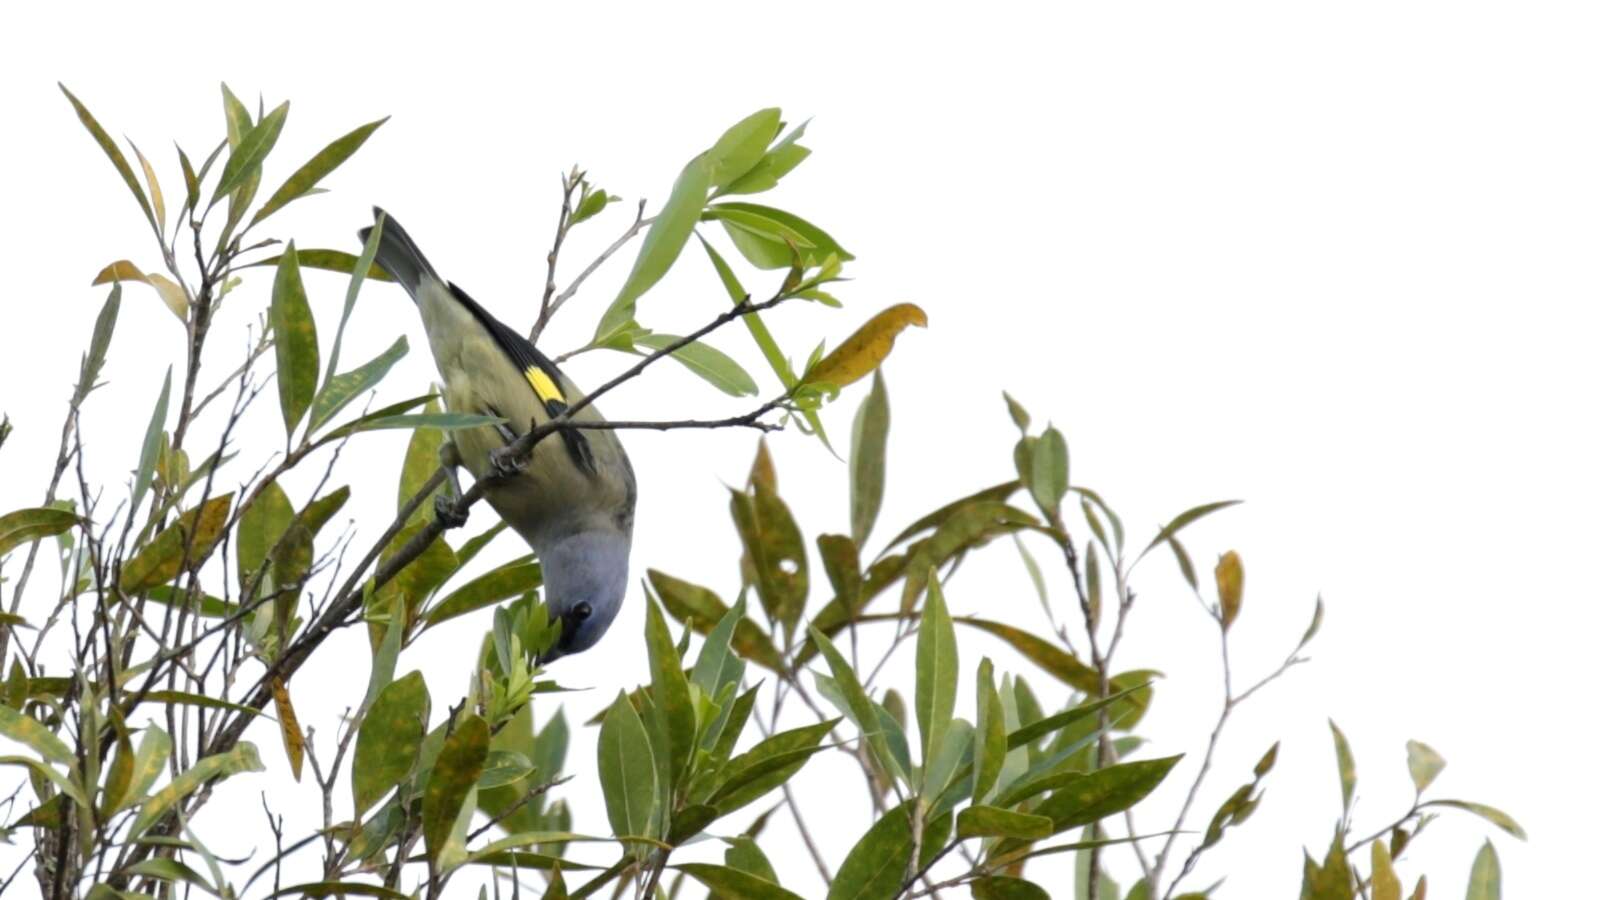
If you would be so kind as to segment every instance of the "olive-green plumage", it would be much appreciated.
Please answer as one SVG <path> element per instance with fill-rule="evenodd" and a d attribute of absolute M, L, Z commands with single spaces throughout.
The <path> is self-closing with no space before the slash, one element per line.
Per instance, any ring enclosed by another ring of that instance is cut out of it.
<path fill-rule="evenodd" d="M 459 461 L 485 489 L 484 495 L 497 514 L 530 544 L 542 563 L 550 608 L 563 622 L 561 643 L 547 658 L 578 652 L 592 645 L 610 624 L 625 592 L 636 492 L 633 469 L 614 429 L 565 430 L 537 443 L 525 468 L 506 475 L 495 463 L 496 454 L 528 429 L 562 413 L 583 398 L 583 393 L 526 339 L 497 320 L 458 287 L 440 279 L 400 224 L 378 212 L 382 229 L 376 259 L 404 287 L 416 303 L 443 384 L 445 405 L 452 411 L 501 417 L 506 424 L 458 430 L 451 437 Z M 599 411 L 589 405 L 572 416 L 576 422 L 603 421 Z"/>

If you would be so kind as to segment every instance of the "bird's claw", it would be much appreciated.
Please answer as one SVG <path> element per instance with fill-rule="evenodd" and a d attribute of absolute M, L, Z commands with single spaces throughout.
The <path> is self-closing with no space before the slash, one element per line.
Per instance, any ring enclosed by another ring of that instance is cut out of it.
<path fill-rule="evenodd" d="M 502 447 L 489 450 L 489 462 L 493 475 L 500 478 L 510 478 L 516 476 L 525 469 L 527 464 L 526 460 L 517 458 L 512 452 L 510 447 Z"/>
<path fill-rule="evenodd" d="M 464 512 L 458 512 L 456 508 L 456 498 L 440 494 L 434 498 L 434 506 L 436 517 L 445 529 L 451 529 L 463 526 L 468 520 L 468 514 Z"/>

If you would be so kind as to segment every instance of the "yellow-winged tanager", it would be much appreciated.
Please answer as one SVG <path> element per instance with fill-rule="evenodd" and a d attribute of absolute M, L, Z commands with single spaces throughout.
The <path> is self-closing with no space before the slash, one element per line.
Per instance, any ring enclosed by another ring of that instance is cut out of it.
<path fill-rule="evenodd" d="M 584 396 L 533 343 L 495 318 L 457 286 L 442 280 L 398 222 L 375 208 L 382 225 L 375 261 L 405 289 L 417 306 L 444 386 L 444 402 L 451 411 L 504 418 L 505 424 L 456 430 L 441 454 L 458 497 L 453 467 L 462 465 L 485 486 L 484 496 L 503 520 L 530 544 L 541 564 L 551 618 L 561 622 L 559 640 L 539 661 L 544 662 L 592 648 L 613 622 L 625 594 L 636 497 L 635 476 L 615 430 L 566 429 L 536 444 L 525 467 L 513 466 L 504 449 L 526 430 L 562 413 Z M 574 414 L 574 421 L 604 421 L 591 404 Z M 448 517 L 451 508 L 441 502 L 440 513 Z M 371 228 L 359 232 L 364 243 Z"/>

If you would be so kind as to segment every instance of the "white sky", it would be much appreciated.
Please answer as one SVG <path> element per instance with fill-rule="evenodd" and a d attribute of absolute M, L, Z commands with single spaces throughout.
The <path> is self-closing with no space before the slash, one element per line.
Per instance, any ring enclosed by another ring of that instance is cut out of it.
<path fill-rule="evenodd" d="M 1203 570 L 1226 548 L 1241 551 L 1249 574 L 1234 659 L 1243 680 L 1269 669 L 1297 638 L 1320 591 L 1329 610 L 1313 659 L 1239 714 L 1194 824 L 1198 828 L 1275 737 L 1285 741 L 1261 811 L 1205 862 L 1194 888 L 1229 872 L 1224 897 L 1286 896 L 1297 889 L 1302 845 L 1321 855 L 1339 804 L 1326 718 L 1350 735 L 1361 775 L 1356 830 L 1375 830 L 1409 802 L 1404 740 L 1425 739 L 1450 761 L 1434 792 L 1503 806 L 1532 833 L 1526 846 L 1496 832 L 1509 897 L 1571 894 L 1600 788 L 1588 758 L 1596 528 L 1595 328 L 1600 197 L 1597 14 L 1583 3 L 1230 3 L 967 7 L 804 5 L 616 6 L 533 13 L 477 5 L 275 4 L 245 13 L 214 5 L 0 13 L 5 246 L 10 287 L 0 328 L 0 407 L 13 418 L 0 511 L 37 503 L 80 352 L 104 294 L 88 280 L 113 258 L 156 265 L 143 217 L 54 86 L 64 80 L 114 133 L 136 139 L 178 194 L 172 137 L 197 154 L 220 134 L 219 80 L 244 97 L 294 101 L 267 182 L 357 123 L 395 116 L 318 196 L 273 219 L 302 245 L 350 248 L 373 202 L 400 216 L 444 273 L 513 323 L 531 318 L 555 213 L 557 173 L 577 161 L 612 192 L 660 201 L 680 165 L 739 117 L 769 104 L 811 124 L 812 156 L 768 201 L 818 222 L 858 256 L 840 313 L 811 307 L 770 317 L 795 356 L 895 301 L 920 303 L 932 327 L 906 335 L 885 369 L 893 408 L 889 485 L 879 539 L 932 506 L 1008 476 L 1014 433 L 999 397 L 1006 388 L 1068 435 L 1074 479 L 1102 491 L 1139 535 L 1195 502 L 1238 497 L 1249 502 L 1194 529 L 1187 542 Z M 642 489 L 634 561 L 734 593 L 736 542 L 720 484 L 742 481 L 755 442 L 749 434 L 629 435 Z M 1154 831 L 1186 787 L 1218 703 L 1213 636 L 1164 555 L 1147 564 L 1125 664 L 1165 670 L 1147 729 L 1156 753 L 1196 751 L 1140 818 Z M 178 359 L 182 331 L 150 290 L 129 287 L 106 378 L 86 412 L 92 473 L 113 483 L 125 478 L 164 369 Z M 844 469 L 813 441 L 788 433 L 773 440 L 782 486 L 808 535 L 848 528 Z M 558 666 L 579 720 L 645 676 L 638 592 L 598 649 Z M 368 287 L 343 356 L 363 361 L 405 333 L 415 349 L 391 374 L 384 397 L 410 396 L 433 376 L 418 322 L 397 290 Z M 1038 606 L 1015 558 L 1002 544 L 950 584 L 951 607 L 1038 627 Z M 325 735 L 366 684 L 366 652 L 349 639 L 293 683 L 302 718 Z M 1436 896 L 1458 896 L 1487 825 L 1454 815 L 1435 825 L 1400 866 L 1408 885 L 1425 870 Z M 678 371 L 664 371 L 603 404 L 614 419 L 725 414 L 742 408 Z M 403 438 L 382 434 L 347 450 L 357 501 L 345 510 L 370 534 L 387 522 Z M 727 302 L 700 259 L 643 299 L 640 319 L 666 331 L 693 327 Z M 312 790 L 240 778 L 213 802 L 212 818 L 260 830 L 262 789 L 301 834 L 319 819 Z M 460 692 L 485 616 L 413 650 L 440 708 Z M 229 302 L 209 365 L 224 372 L 265 300 L 270 278 L 255 276 Z M 582 340 L 627 267 L 626 259 L 592 281 L 547 337 L 556 351 Z M 821 840 L 838 861 L 864 827 L 862 800 L 827 801 L 810 791 L 812 821 L 843 808 Z M 588 729 L 573 742 L 578 830 L 603 828 Z M 624 226 L 618 208 L 572 238 L 562 282 Z M 820 889 L 782 814 L 775 862 L 802 895 Z M 313 305 L 329 341 L 344 281 L 310 275 Z M 270 391 L 246 439 L 264 451 L 282 437 Z M 572 367 L 592 385 L 625 360 L 594 353 Z M 732 329 L 716 343 L 762 373 L 755 349 Z M 827 414 L 844 443 L 860 386 Z M 270 765 L 283 759 L 273 731 L 255 733 Z M 967 670 L 996 644 L 963 642 Z M 216 849 L 241 856 L 256 838 L 242 835 Z M 522 551 L 508 539 L 490 552 L 502 560 Z M 957 707 L 971 716 L 970 674 Z"/>

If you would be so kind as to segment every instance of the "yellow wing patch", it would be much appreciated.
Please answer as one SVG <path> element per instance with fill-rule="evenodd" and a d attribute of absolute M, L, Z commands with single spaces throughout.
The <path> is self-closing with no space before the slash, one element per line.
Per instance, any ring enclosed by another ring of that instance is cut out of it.
<path fill-rule="evenodd" d="M 564 402 L 564 398 L 560 390 L 550 376 L 537 366 L 531 366 L 525 372 L 525 376 L 541 400 L 547 402 L 553 401 Z"/>

